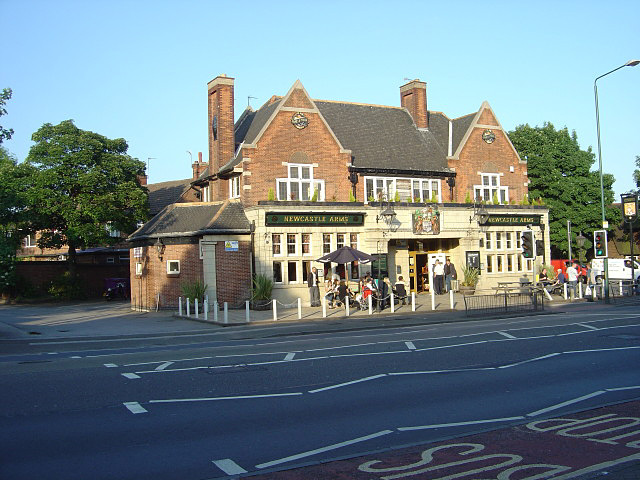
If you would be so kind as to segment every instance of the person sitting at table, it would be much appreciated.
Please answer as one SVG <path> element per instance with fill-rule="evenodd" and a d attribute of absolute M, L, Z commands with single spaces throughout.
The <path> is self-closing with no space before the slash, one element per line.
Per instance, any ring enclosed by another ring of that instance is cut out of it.
<path fill-rule="evenodd" d="M 352 293 L 350 289 L 346 284 L 345 281 L 341 281 L 337 289 L 336 299 L 338 306 L 342 306 L 346 304 L 346 302 L 350 302 L 350 306 L 353 299 Z"/>
<path fill-rule="evenodd" d="M 407 295 L 404 281 L 402 275 L 399 275 L 395 285 L 395 292 L 394 292 L 397 298 L 398 302 L 402 301 L 402 305 L 406 305 Z"/>
<path fill-rule="evenodd" d="M 550 282 L 548 278 L 547 269 L 545 268 L 543 268 L 539 275 L 539 283 L 541 283 L 544 285 L 549 284 Z"/>

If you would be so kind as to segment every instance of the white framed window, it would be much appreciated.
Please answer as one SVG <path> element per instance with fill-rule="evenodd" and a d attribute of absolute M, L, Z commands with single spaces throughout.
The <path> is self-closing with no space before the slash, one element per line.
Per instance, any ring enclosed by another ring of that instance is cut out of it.
<path fill-rule="evenodd" d="M 514 254 L 508 254 L 507 257 L 507 271 L 509 272 L 513 272 L 515 271 L 514 258 Z"/>
<path fill-rule="evenodd" d="M 516 254 L 516 269 L 518 272 L 522 272 L 523 270 L 523 258 L 521 254 Z"/>
<path fill-rule="evenodd" d="M 491 238 L 492 237 L 491 232 L 486 232 L 485 244 L 485 248 L 488 250 L 490 250 L 492 249 L 492 245 Z"/>
<path fill-rule="evenodd" d="M 496 240 L 495 242 L 496 244 L 495 246 L 496 250 L 501 250 L 502 248 L 502 232 L 496 232 L 495 236 Z"/>
<path fill-rule="evenodd" d="M 512 240 L 513 232 L 506 232 L 505 235 L 506 245 L 506 249 L 509 250 L 513 248 L 512 246 L 513 244 Z"/>
<path fill-rule="evenodd" d="M 356 249 L 358 249 L 359 242 L 358 239 L 358 234 L 356 233 L 350 233 L 350 247 Z"/>
<path fill-rule="evenodd" d="M 297 235 L 295 234 L 287 234 L 287 255 L 289 256 L 293 256 L 297 255 Z"/>
<path fill-rule="evenodd" d="M 288 283 L 291 284 L 298 283 L 297 266 L 299 262 L 295 261 L 288 261 L 287 264 L 287 271 L 288 277 L 287 275 Z"/>
<path fill-rule="evenodd" d="M 441 191 L 439 179 L 415 179 L 400 177 L 369 177 L 365 176 L 364 189 L 365 204 L 371 201 L 378 201 L 385 199 L 394 200 L 397 191 L 400 202 L 413 200 L 417 202 L 428 202 L 434 200 L 441 203 Z"/>
<path fill-rule="evenodd" d="M 282 247 L 282 234 L 272 234 L 272 252 L 273 256 L 279 256 L 283 254 Z"/>
<path fill-rule="evenodd" d="M 500 174 L 482 173 L 480 174 L 481 180 L 481 184 L 478 185 L 474 185 L 475 200 L 478 201 L 492 202 L 494 195 L 497 197 L 500 203 L 505 204 L 509 202 L 508 187 L 500 185 Z"/>
<path fill-rule="evenodd" d="M 428 179 L 424 179 L 420 180 L 412 180 L 412 196 L 415 201 L 422 202 L 427 202 L 435 200 L 437 202 L 441 202 L 440 189 L 440 180 Z"/>
<path fill-rule="evenodd" d="M 505 271 L 504 259 L 504 255 L 496 255 L 496 272 L 501 273 Z"/>
<path fill-rule="evenodd" d="M 493 273 L 494 269 L 493 268 L 493 263 L 494 255 L 487 255 L 486 258 L 486 269 L 487 273 Z"/>
<path fill-rule="evenodd" d="M 138 276 L 142 276 L 143 268 L 142 269 L 143 265 L 141 262 L 136 262 L 135 267 L 135 275 Z"/>
<path fill-rule="evenodd" d="M 166 267 L 167 265 L 167 275 L 176 275 L 180 274 L 180 260 L 167 260 Z"/>
<path fill-rule="evenodd" d="M 336 233 L 336 247 L 337 249 L 341 248 L 345 246 L 345 234 L 338 233 L 337 235 Z"/>
<path fill-rule="evenodd" d="M 276 283 L 283 283 L 282 266 L 282 262 L 277 261 L 279 262 L 273 262 L 273 282 Z"/>
<path fill-rule="evenodd" d="M 301 235 L 302 255 L 310 255 L 312 254 L 311 247 L 311 239 L 312 237 L 310 233 L 303 233 Z"/>
<path fill-rule="evenodd" d="M 323 234 L 323 254 L 327 254 L 331 252 L 331 234 Z"/>
<path fill-rule="evenodd" d="M 229 198 L 239 198 L 240 196 L 240 180 L 241 176 L 239 174 L 238 176 L 232 177 L 229 181 Z"/>
<path fill-rule="evenodd" d="M 521 232 L 517 231 L 515 233 L 515 239 L 516 249 L 520 249 L 521 247 Z"/>
<path fill-rule="evenodd" d="M 533 269 L 533 260 L 531 259 L 527 259 L 526 262 L 526 267 L 528 272 L 531 272 Z"/>
<path fill-rule="evenodd" d="M 35 234 L 30 234 L 23 238 L 22 245 L 23 248 L 32 248 L 37 246 L 36 241 Z"/>
<path fill-rule="evenodd" d="M 202 202 L 210 202 L 210 188 L 208 184 L 207 186 L 203 187 L 201 191 L 201 198 Z"/>
<path fill-rule="evenodd" d="M 278 200 L 310 200 L 317 191 L 317 201 L 324 201 L 325 195 L 324 180 L 314 179 L 313 172 L 313 166 L 306 164 L 287 164 L 288 178 L 280 178 L 276 179 Z"/>

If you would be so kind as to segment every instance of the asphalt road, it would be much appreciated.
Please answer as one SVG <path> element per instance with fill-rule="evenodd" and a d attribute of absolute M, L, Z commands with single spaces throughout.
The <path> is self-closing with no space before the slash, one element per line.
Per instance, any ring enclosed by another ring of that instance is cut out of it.
<path fill-rule="evenodd" d="M 38 479 L 209 479 L 268 471 L 406 445 L 435 441 L 637 398 L 640 393 L 640 318 L 635 307 L 606 309 L 583 306 L 566 313 L 424 325 L 418 320 L 398 325 L 330 326 L 289 325 L 248 329 L 237 328 L 212 331 L 164 331 L 152 335 L 140 333 L 127 337 L 67 338 L 3 342 L 0 363 L 0 478 Z"/>

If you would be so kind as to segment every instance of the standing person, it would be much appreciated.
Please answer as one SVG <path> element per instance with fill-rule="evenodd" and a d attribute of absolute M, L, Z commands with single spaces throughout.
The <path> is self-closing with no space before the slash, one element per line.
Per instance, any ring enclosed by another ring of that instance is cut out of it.
<path fill-rule="evenodd" d="M 316 267 L 313 267 L 309 273 L 307 278 L 308 288 L 309 288 L 310 304 L 311 307 L 320 307 L 320 297 L 318 280 L 318 276 Z"/>
<path fill-rule="evenodd" d="M 577 265 L 572 263 L 566 270 L 568 283 L 572 293 L 572 294 L 575 299 L 576 292 L 576 288 L 578 276 L 578 272 L 575 265 Z"/>
<path fill-rule="evenodd" d="M 446 263 L 444 267 L 444 271 L 446 287 L 446 292 L 451 291 L 451 281 L 457 279 L 457 273 L 455 267 L 451 262 L 450 258 L 446 258 Z"/>
<path fill-rule="evenodd" d="M 434 282 L 435 294 L 439 295 L 443 293 L 444 281 L 444 265 L 437 259 L 434 268 Z"/>

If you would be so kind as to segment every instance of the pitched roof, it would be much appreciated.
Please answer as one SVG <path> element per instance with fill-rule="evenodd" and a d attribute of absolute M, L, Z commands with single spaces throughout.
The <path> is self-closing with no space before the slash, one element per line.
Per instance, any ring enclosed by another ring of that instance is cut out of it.
<path fill-rule="evenodd" d="M 453 143 L 452 152 L 456 152 L 459 145 L 468 130 L 474 119 L 478 112 L 476 112 L 458 118 L 453 120 Z"/>
<path fill-rule="evenodd" d="M 250 224 L 244 213 L 244 209 L 241 203 L 235 200 L 227 200 L 223 202 L 201 203 L 177 203 L 168 206 L 129 237 L 127 241 L 132 241 L 160 237 L 184 237 L 211 234 L 234 233 L 246 234 L 250 233 Z"/>
<path fill-rule="evenodd" d="M 147 188 L 149 192 L 149 203 L 151 215 L 155 215 L 167 206 L 178 201 L 183 194 L 189 189 L 192 179 L 182 179 L 184 180 L 179 180 L 163 182 L 152 184 L 148 184 Z"/>
<path fill-rule="evenodd" d="M 390 168 L 403 170 L 434 171 L 449 172 L 446 155 L 432 134 L 425 135 L 416 128 L 412 118 L 406 109 L 401 108 L 348 103 L 332 102 L 316 100 L 315 103 L 344 148 L 352 151 L 353 166 L 359 168 Z"/>

